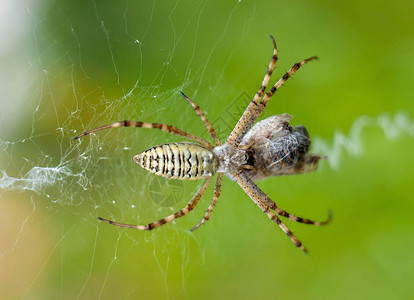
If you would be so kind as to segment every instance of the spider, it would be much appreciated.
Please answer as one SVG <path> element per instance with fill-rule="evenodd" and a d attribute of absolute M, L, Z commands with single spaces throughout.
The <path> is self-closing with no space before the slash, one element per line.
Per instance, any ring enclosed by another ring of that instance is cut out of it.
<path fill-rule="evenodd" d="M 313 56 L 293 65 L 281 79 L 265 94 L 265 90 L 278 59 L 276 42 L 270 35 L 273 45 L 273 54 L 260 88 L 255 95 L 225 142 L 221 143 L 213 127 L 197 104 L 180 92 L 183 97 L 193 108 L 204 123 L 214 144 L 173 126 L 164 124 L 133 121 L 122 121 L 90 130 L 75 137 L 77 139 L 93 132 L 105 129 L 119 127 L 131 127 L 154 128 L 188 139 L 194 142 L 180 142 L 164 144 L 153 147 L 133 157 L 134 161 L 146 170 L 157 175 L 173 179 L 186 180 L 205 180 L 196 193 L 184 208 L 173 214 L 155 222 L 145 225 L 133 225 L 120 223 L 99 217 L 101 221 L 117 226 L 131 228 L 139 230 L 151 230 L 172 221 L 189 213 L 197 204 L 211 182 L 213 177 L 217 173 L 214 195 L 203 219 L 190 230 L 192 231 L 198 228 L 208 220 L 219 197 L 224 173 L 236 182 L 259 208 L 285 232 L 295 245 L 307 253 L 307 251 L 298 238 L 282 222 L 278 215 L 294 221 L 319 226 L 330 222 L 330 213 L 327 220 L 323 222 L 314 221 L 296 216 L 283 210 L 258 187 L 254 181 L 272 176 L 310 172 L 316 170 L 321 156 L 313 154 L 308 154 L 311 142 L 308 132 L 304 126 L 289 126 L 289 120 L 293 117 L 287 114 L 276 115 L 255 123 L 271 98 L 287 79 L 293 75 L 302 65 L 318 57 Z"/>

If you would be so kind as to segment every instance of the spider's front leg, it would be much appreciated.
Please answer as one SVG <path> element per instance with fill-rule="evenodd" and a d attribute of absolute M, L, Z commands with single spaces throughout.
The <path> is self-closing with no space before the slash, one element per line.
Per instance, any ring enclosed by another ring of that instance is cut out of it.
<path fill-rule="evenodd" d="M 275 66 L 278 59 L 277 48 L 276 43 L 273 37 L 274 36 L 270 36 L 273 44 L 273 54 L 266 73 L 263 79 L 261 86 L 237 123 L 235 127 L 227 139 L 227 143 L 233 144 L 245 127 L 256 108 L 260 100 L 264 94 L 266 88 L 272 74 Z"/>
<path fill-rule="evenodd" d="M 248 121 L 246 122 L 244 127 L 240 130 L 239 134 L 235 140 L 235 145 L 239 144 L 247 133 L 252 127 L 259 117 L 265 108 L 268 102 L 275 93 L 286 81 L 288 79 L 302 66 L 308 62 L 317 59 L 317 57 L 313 56 L 302 61 L 294 64 L 283 77 L 278 80 L 275 84 L 266 94 L 256 108 L 251 114 Z"/>
<path fill-rule="evenodd" d="M 331 214 L 328 210 L 328 218 L 324 221 L 316 221 L 305 218 L 299 217 L 288 212 L 278 207 L 276 203 L 254 183 L 254 181 L 249 178 L 246 174 L 241 174 L 242 178 L 245 183 L 249 186 L 260 199 L 264 200 L 266 204 L 269 208 L 273 210 L 279 215 L 287 218 L 296 222 L 318 226 L 327 225 L 331 220 Z"/>
<path fill-rule="evenodd" d="M 307 252 L 306 248 L 302 244 L 300 241 L 282 221 L 277 216 L 270 208 L 267 204 L 253 188 L 249 184 L 247 180 L 246 182 L 247 176 L 242 172 L 240 173 L 236 172 L 232 172 L 231 175 L 236 181 L 240 186 L 263 212 L 272 220 L 278 224 L 281 229 L 285 232 L 295 245 L 305 252 Z"/>

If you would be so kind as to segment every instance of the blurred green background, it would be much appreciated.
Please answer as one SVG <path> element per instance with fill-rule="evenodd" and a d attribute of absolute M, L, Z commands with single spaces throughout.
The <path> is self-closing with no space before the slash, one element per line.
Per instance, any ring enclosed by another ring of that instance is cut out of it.
<path fill-rule="evenodd" d="M 3 1 L 0 10 L 0 123 L 0 270 L 0 293 L 3 299 L 212 299 L 263 299 L 405 299 L 413 297 L 414 233 L 412 192 L 414 131 L 414 22 L 412 1 L 172 1 Z M 202 122 L 177 92 L 182 91 L 200 105 L 224 138 L 230 132 L 242 110 L 259 87 L 272 53 L 269 33 L 275 37 L 279 50 L 279 60 L 271 82 L 275 81 L 297 61 L 315 55 L 320 57 L 297 72 L 269 103 L 264 116 L 287 112 L 293 115 L 292 125 L 305 124 L 315 142 L 314 151 L 329 156 L 316 173 L 267 179 L 258 185 L 283 208 L 300 216 L 323 221 L 329 208 L 335 219 L 326 227 L 315 227 L 284 220 L 309 250 L 308 256 L 296 248 L 276 224 L 272 223 L 236 184 L 225 177 L 220 198 L 209 223 L 191 234 L 188 230 L 201 219 L 213 193 L 211 186 L 194 211 L 185 217 L 151 232 L 128 230 L 100 223 L 97 216 L 134 224 L 151 222 L 182 208 L 195 192 L 200 182 L 173 182 L 157 178 L 135 165 L 132 156 L 154 145 L 183 139 L 154 130 L 126 128 L 104 131 L 77 141 L 71 140 L 79 132 L 112 122 L 127 119 L 173 124 L 194 134 L 207 136 Z"/>

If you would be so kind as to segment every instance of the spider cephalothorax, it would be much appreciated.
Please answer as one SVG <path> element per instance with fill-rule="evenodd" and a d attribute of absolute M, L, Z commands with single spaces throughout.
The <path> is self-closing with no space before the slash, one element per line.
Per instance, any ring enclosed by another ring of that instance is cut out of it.
<path fill-rule="evenodd" d="M 321 156 L 308 153 L 311 142 L 308 132 L 304 126 L 290 127 L 289 122 L 292 117 L 287 114 L 276 115 L 255 123 L 276 90 L 304 64 L 316 58 L 312 57 L 295 64 L 265 95 L 264 92 L 269 81 L 277 60 L 277 50 L 275 40 L 271 37 L 274 49 L 272 58 L 260 88 L 246 109 L 226 141 L 222 144 L 218 138 L 216 132 L 199 107 L 181 92 L 183 97 L 191 104 L 205 125 L 215 145 L 180 129 L 170 125 L 155 123 L 128 121 L 119 122 L 93 129 L 75 137 L 77 139 L 88 134 L 99 130 L 117 127 L 131 127 L 154 128 L 189 139 L 195 143 L 183 142 L 165 144 L 153 147 L 135 156 L 134 161 L 148 171 L 157 175 L 173 179 L 188 180 L 206 179 L 197 192 L 184 208 L 172 215 L 147 225 L 132 225 L 120 223 L 98 217 L 100 220 L 113 225 L 141 230 L 151 230 L 185 215 L 195 207 L 216 173 L 218 173 L 213 198 L 207 211 L 201 221 L 190 230 L 196 229 L 208 220 L 220 194 L 222 178 L 225 173 L 239 184 L 244 191 L 269 218 L 277 223 L 284 232 L 288 235 L 295 245 L 306 252 L 305 248 L 292 232 L 281 221 L 277 215 L 302 223 L 317 225 L 326 224 L 329 220 L 322 222 L 318 222 L 298 217 L 280 209 L 253 181 L 272 176 L 301 173 L 315 171 Z"/>

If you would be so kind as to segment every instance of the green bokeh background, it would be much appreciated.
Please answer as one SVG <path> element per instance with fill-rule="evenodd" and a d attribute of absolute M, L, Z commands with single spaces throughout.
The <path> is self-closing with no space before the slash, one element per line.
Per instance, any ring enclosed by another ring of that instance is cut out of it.
<path fill-rule="evenodd" d="M 3 173 L 0 194 L 0 293 L 4 299 L 95 299 L 233 299 L 400 299 L 413 297 L 412 281 L 414 277 L 413 167 L 414 125 L 396 127 L 397 136 L 391 138 L 374 122 L 382 113 L 392 119 L 399 111 L 414 119 L 414 22 L 412 1 L 123 1 L 25 1 L 5 2 L 2 14 L 0 55 L 1 77 L 0 169 Z M 150 196 L 154 176 L 137 167 L 130 158 L 150 146 L 180 139 L 158 131 L 115 129 L 76 141 L 71 138 L 81 131 L 123 119 L 170 123 L 198 135 L 206 134 L 202 123 L 177 91 L 183 91 L 200 105 L 212 122 L 226 135 L 235 123 L 230 106 L 257 92 L 273 50 L 268 34 L 275 36 L 279 50 L 279 60 L 271 82 L 275 82 L 293 63 L 316 54 L 320 59 L 307 65 L 285 84 L 268 105 L 264 116 L 286 112 L 295 115 L 292 124 L 305 124 L 313 137 L 317 136 L 331 145 L 340 131 L 347 135 L 355 121 L 363 115 L 374 120 L 356 137 L 362 147 L 354 153 L 341 150 L 337 168 L 322 160 L 320 170 L 311 174 L 267 179 L 258 185 L 283 208 L 300 216 L 323 220 L 329 208 L 335 217 L 327 227 L 314 227 L 289 221 L 285 222 L 311 252 L 305 256 L 253 203 L 236 184 L 225 178 L 219 202 L 209 223 L 191 234 L 187 231 L 202 218 L 214 190 L 210 187 L 195 211 L 185 217 L 152 232 L 126 230 L 98 222 L 97 215 L 134 224 L 154 221 L 182 208 L 200 183 L 184 182 L 178 186 L 178 199 L 167 205 L 159 205 Z M 69 168 L 49 184 L 44 183 L 45 173 L 31 176 L 44 184 L 31 187 L 30 181 L 17 180 L 7 185 L 7 178 L 25 179 L 34 167 Z"/>

